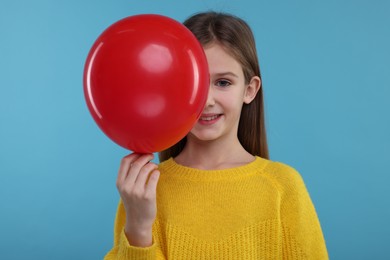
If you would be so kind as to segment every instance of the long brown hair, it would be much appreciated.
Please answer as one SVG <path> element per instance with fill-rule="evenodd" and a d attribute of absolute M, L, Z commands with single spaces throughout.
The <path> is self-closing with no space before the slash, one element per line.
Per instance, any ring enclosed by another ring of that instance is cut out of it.
<path fill-rule="evenodd" d="M 243 69 L 246 85 L 255 76 L 261 77 L 260 70 L 254 37 L 250 28 L 246 22 L 239 18 L 230 14 L 211 12 L 205 12 L 196 14 L 187 19 L 183 24 L 193 33 L 203 46 L 206 46 L 217 42 L 226 48 L 230 53 L 241 65 Z M 248 104 L 244 103 L 241 113 L 238 130 L 238 138 L 241 144 L 249 153 L 268 159 L 269 157 L 264 116 L 263 87 L 261 86 L 254 100 Z M 186 137 L 174 145 L 159 153 L 160 162 L 167 160 L 171 157 L 175 157 L 183 150 L 186 143 Z"/>

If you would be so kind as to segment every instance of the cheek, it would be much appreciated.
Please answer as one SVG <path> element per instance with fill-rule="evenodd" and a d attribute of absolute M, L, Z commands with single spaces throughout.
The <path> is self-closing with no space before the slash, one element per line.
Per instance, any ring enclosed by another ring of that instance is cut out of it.
<path fill-rule="evenodd" d="M 243 93 L 236 91 L 233 93 L 231 93 L 222 97 L 221 98 L 226 107 L 228 107 L 232 109 L 236 109 L 242 107 L 242 106 L 244 102 L 244 98 Z"/>

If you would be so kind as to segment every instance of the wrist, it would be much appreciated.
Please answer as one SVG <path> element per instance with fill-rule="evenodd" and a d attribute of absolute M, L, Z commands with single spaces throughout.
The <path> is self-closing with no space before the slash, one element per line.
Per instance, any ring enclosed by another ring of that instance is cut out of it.
<path fill-rule="evenodd" d="M 131 246 L 140 247 L 148 247 L 152 246 L 153 242 L 152 235 L 152 228 L 140 229 L 136 229 L 129 227 L 125 226 L 125 230 L 124 230 L 126 237 L 128 241 Z"/>

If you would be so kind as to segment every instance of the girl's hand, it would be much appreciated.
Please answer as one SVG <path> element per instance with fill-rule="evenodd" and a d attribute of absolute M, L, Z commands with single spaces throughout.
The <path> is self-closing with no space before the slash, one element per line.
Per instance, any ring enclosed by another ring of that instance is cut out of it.
<path fill-rule="evenodd" d="M 160 173 L 157 169 L 157 165 L 149 161 L 153 159 L 153 154 L 130 154 L 122 159 L 116 184 L 122 200 L 126 213 L 125 233 L 131 246 L 147 247 L 152 245 L 152 226 L 156 216 L 156 189 Z"/>

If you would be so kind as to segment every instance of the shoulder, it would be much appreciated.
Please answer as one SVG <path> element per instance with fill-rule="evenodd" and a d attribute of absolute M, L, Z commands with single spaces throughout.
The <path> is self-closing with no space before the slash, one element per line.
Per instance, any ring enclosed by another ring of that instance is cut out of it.
<path fill-rule="evenodd" d="M 283 214 L 283 218 L 287 219 L 290 214 L 294 216 L 299 215 L 303 212 L 315 212 L 310 196 L 303 179 L 296 169 L 290 166 L 283 163 L 277 162 L 270 162 L 264 170 L 264 174 L 267 178 L 273 182 L 279 194 L 281 202 L 281 207 Z"/>
<path fill-rule="evenodd" d="M 285 181 L 302 180 L 301 176 L 297 170 L 291 166 L 281 162 L 271 161 L 269 161 L 269 162 L 264 169 L 264 171 L 268 174 L 272 175 L 276 180 L 281 181 Z"/>
<path fill-rule="evenodd" d="M 291 166 L 280 162 L 270 161 L 263 170 L 263 174 L 271 181 L 272 181 L 279 191 L 283 193 L 294 193 L 304 191 L 305 193 L 306 189 L 302 176 L 296 169 Z"/>

